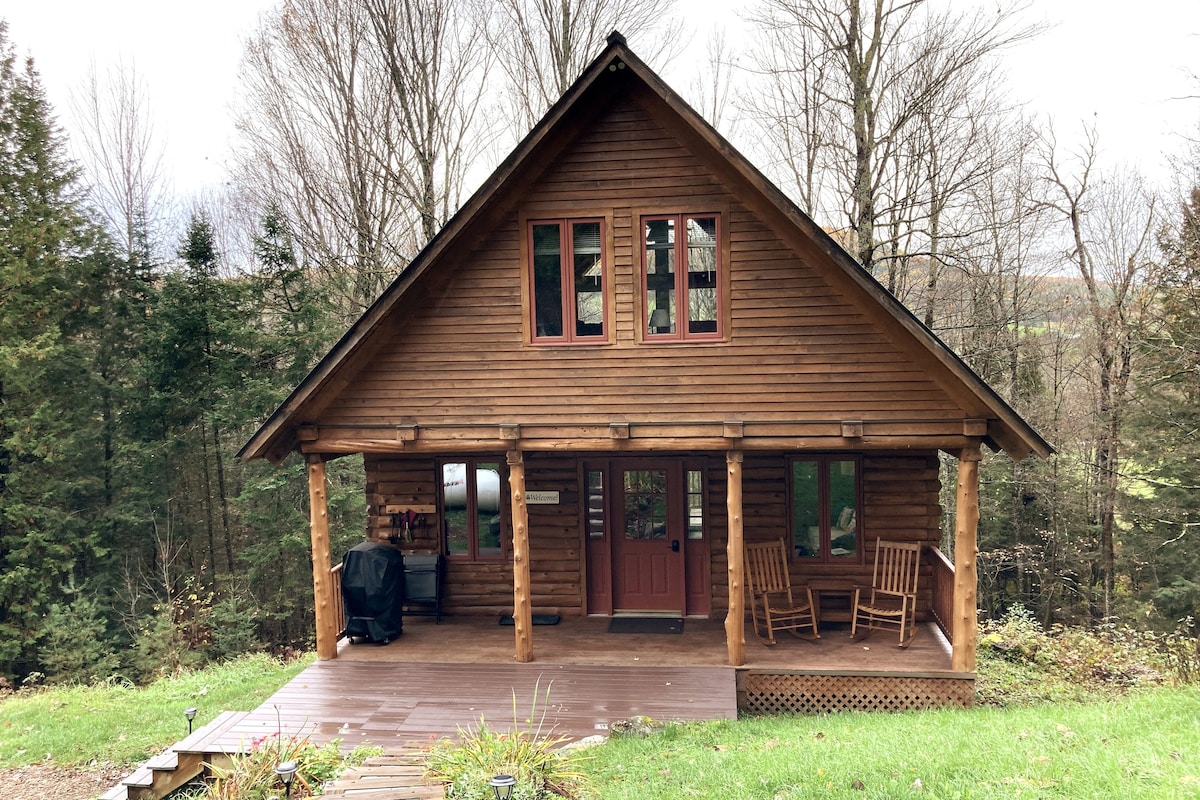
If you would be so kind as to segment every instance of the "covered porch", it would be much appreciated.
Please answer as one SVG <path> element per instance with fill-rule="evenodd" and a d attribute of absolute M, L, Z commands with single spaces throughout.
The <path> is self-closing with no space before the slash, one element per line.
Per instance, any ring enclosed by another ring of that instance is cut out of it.
<path fill-rule="evenodd" d="M 888 672 L 897 674 L 952 673 L 965 677 L 973 674 L 975 651 L 975 558 L 978 517 L 978 443 L 955 452 L 959 459 L 955 535 L 956 564 L 945 557 L 931 540 L 922 543 L 922 602 L 917 618 L 929 623 L 906 652 L 878 633 L 867 642 L 849 642 L 849 625 L 843 630 L 821 623 L 827 634 L 818 642 L 787 642 L 788 646 L 769 648 L 748 635 L 745 563 L 743 452 L 731 450 L 724 455 L 725 479 L 712 505 L 725 505 L 724 530 L 712 548 L 714 594 L 724 594 L 726 608 L 719 600 L 709 615 L 689 616 L 684 636 L 655 636 L 644 657 L 667 657 L 677 646 L 679 663 L 721 665 L 751 669 Z M 510 572 L 493 570 L 487 575 L 496 589 L 507 583 L 510 588 L 495 593 L 496 607 L 458 608 L 455 624 L 472 633 L 455 647 L 439 637 L 437 655 L 419 654 L 419 645 L 406 646 L 414 660 L 515 661 L 519 662 L 602 663 L 631 651 L 643 658 L 636 634 L 622 639 L 622 653 L 613 653 L 612 637 L 606 634 L 610 615 L 581 615 L 578 605 L 562 614 L 560 626 L 535 626 L 535 612 L 548 610 L 537 606 L 534 596 L 538 579 L 531 572 L 531 559 L 538 558 L 537 548 L 531 548 L 524 452 L 510 450 L 507 455 L 512 539 Z M 318 656 L 323 659 L 354 656 L 355 649 L 337 645 L 343 618 L 338 568 L 330 560 L 323 457 L 309 456 L 309 480 Z M 870 583 L 870 562 L 865 562 L 857 574 L 836 576 L 833 580 L 797 567 L 796 579 L 846 597 L 850 586 Z M 497 607 L 511 609 L 511 626 L 499 626 L 491 615 Z M 578 498 L 555 519 L 569 519 L 581 514 Z M 581 572 L 569 593 L 582 594 L 586 579 Z M 877 648 L 899 652 L 875 659 Z M 898 489 L 886 484 L 894 497 L 906 497 Z"/>

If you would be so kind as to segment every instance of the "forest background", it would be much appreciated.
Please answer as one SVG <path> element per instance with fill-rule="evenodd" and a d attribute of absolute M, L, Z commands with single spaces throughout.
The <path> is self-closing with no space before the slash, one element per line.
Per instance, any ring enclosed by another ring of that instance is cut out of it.
<path fill-rule="evenodd" d="M 239 447 L 341 333 L 395 277 L 597 53 L 615 27 L 653 67 L 677 58 L 680 40 L 655 33 L 685 27 L 681 5 L 668 0 L 287 0 L 263 15 L 245 47 L 237 107 L 237 149 L 223 187 L 182 199 L 170 190 L 143 83 L 132 65 L 87 77 L 71 108 L 70 142 L 30 59 L 0 26 L 0 672 L 24 682 L 148 676 L 258 648 L 304 648 L 312 640 L 312 597 L 303 464 L 292 458 L 280 468 L 235 459 Z M 1182 139 L 1165 186 L 1101 157 L 1102 130 L 1073 124 L 1070 136 L 1027 114 L 1005 87 L 1003 51 L 1041 33 L 1026 7 L 1005 4 L 979 9 L 901 0 L 759 0 L 744 13 L 755 49 L 741 51 L 717 33 L 681 93 L 1027 418 L 1057 449 L 1047 460 L 986 457 L 982 467 L 980 607 L 990 617 L 1020 603 L 1044 624 L 1124 625 L 1196 635 L 1200 577 L 1200 136 Z M 329 500 L 336 558 L 364 534 L 361 462 L 348 458 L 331 463 Z"/>

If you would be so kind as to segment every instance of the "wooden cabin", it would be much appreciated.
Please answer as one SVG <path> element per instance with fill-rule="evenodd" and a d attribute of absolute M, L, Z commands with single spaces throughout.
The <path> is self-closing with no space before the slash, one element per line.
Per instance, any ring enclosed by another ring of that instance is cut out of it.
<path fill-rule="evenodd" d="M 970 369 L 683 101 L 613 33 L 608 46 L 482 187 L 335 346 L 245 446 L 241 456 L 277 461 L 298 450 L 309 464 L 318 655 L 333 659 L 339 626 L 325 508 L 325 462 L 346 454 L 364 454 L 370 538 L 396 541 L 405 552 L 445 555 L 444 608 L 449 616 L 512 613 L 516 661 L 535 659 L 538 632 L 530 622 L 540 608 L 572 616 L 660 613 L 724 621 L 728 665 L 746 661 L 743 547 L 749 542 L 785 539 L 792 581 L 835 590 L 870 580 L 874 542 L 881 539 L 924 544 L 918 619 L 936 621 L 952 644 L 953 670 L 974 672 L 978 463 L 983 445 L 1017 458 L 1050 453 L 1050 446 Z M 958 458 L 954 564 L 940 556 L 939 451 Z"/>

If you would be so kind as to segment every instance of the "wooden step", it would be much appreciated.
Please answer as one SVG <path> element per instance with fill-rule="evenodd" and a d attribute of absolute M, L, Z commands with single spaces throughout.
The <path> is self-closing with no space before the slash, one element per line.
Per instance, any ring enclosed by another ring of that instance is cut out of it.
<path fill-rule="evenodd" d="M 148 787 L 152 786 L 154 774 L 152 769 L 144 765 L 137 768 L 134 772 L 122 779 L 122 783 L 127 787 L 131 788 Z"/>
<path fill-rule="evenodd" d="M 159 754 L 146 761 L 142 766 L 155 770 L 173 770 L 177 768 L 179 759 L 177 754 L 174 749 L 169 747 L 164 750 Z"/>
<path fill-rule="evenodd" d="M 209 756 L 226 753 L 223 747 L 211 752 L 205 746 L 207 741 L 218 737 L 244 719 L 249 712 L 226 712 L 221 713 L 209 723 L 196 730 L 186 738 L 149 759 L 100 797 L 99 800 L 159 800 L 200 775 L 204 770 Z"/>
<path fill-rule="evenodd" d="M 211 740 L 215 740 L 249 716 L 250 712 L 238 711 L 223 711 L 214 719 L 174 745 L 172 749 L 177 753 L 197 753 L 206 754 L 214 752 L 228 752 L 227 748 L 222 748 L 215 751 L 207 748 Z"/>
<path fill-rule="evenodd" d="M 347 769 L 337 780 L 325 788 L 323 796 L 332 797 L 354 798 L 358 800 L 441 800 L 445 795 L 443 786 L 439 784 L 426 784 L 424 780 L 425 771 L 424 760 L 418 755 L 401 754 L 368 758 L 363 765 Z"/>
<path fill-rule="evenodd" d="M 122 783 L 111 788 L 102 795 L 99 796 L 98 800 L 128 800 L 127 787 Z"/>

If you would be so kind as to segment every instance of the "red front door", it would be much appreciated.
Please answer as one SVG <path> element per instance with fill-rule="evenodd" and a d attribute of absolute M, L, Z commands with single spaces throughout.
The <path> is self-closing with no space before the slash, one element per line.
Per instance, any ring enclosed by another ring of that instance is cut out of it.
<path fill-rule="evenodd" d="M 616 471 L 612 530 L 613 562 L 613 607 L 616 612 L 667 612 L 683 614 L 685 606 L 685 570 L 683 524 L 680 513 L 684 507 L 680 471 L 664 465 L 640 464 L 623 466 Z"/>

